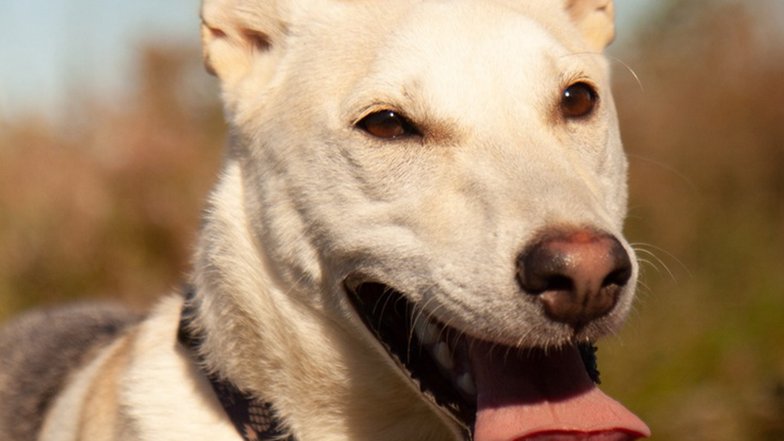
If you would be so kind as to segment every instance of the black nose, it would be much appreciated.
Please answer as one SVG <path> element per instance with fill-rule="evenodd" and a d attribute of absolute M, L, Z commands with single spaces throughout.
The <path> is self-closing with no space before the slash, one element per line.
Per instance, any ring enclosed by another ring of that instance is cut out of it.
<path fill-rule="evenodd" d="M 608 314 L 615 307 L 623 286 L 631 279 L 632 267 L 629 255 L 621 244 L 614 236 L 591 229 L 563 229 L 544 232 L 517 258 L 517 276 L 520 285 L 527 294 L 536 296 L 543 305 L 546 315 L 555 321 L 567 324 L 578 330 L 594 320 Z"/>

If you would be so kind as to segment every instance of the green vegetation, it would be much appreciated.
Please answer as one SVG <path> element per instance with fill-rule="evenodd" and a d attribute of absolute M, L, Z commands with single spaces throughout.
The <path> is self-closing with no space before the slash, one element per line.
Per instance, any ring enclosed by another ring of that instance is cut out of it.
<path fill-rule="evenodd" d="M 615 91 L 632 172 L 628 237 L 636 244 L 644 272 L 636 309 L 623 332 L 602 342 L 599 355 L 605 388 L 651 423 L 655 441 L 784 441 L 784 46 L 784 35 L 776 21 L 777 0 L 748 1 L 688 1 L 668 1 L 633 42 L 625 35 L 615 49 Z M 58 126 L 30 117 L 0 123 L 0 320 L 31 306 L 88 298 L 111 298 L 142 307 L 181 282 L 198 223 L 200 207 L 218 169 L 225 134 L 214 84 L 202 74 L 196 49 L 149 48 L 140 53 L 139 83 L 134 94 L 118 106 L 74 96 L 74 111 Z M 624 65 L 635 70 L 639 83 Z"/>

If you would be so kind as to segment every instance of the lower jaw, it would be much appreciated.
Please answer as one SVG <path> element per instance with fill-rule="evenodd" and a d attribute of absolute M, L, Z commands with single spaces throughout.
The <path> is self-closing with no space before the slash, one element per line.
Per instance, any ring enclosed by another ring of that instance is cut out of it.
<path fill-rule="evenodd" d="M 625 408 L 599 391 L 595 384 L 598 380 L 593 345 L 578 346 L 570 345 L 553 349 L 513 348 L 468 337 L 461 331 L 441 324 L 429 318 L 400 292 L 378 283 L 363 283 L 346 287 L 354 308 L 365 324 L 423 396 L 466 433 L 466 439 L 478 441 L 628 441 L 649 435 L 648 428 Z M 540 425 L 530 421 L 532 416 L 543 419 Z"/>
<path fill-rule="evenodd" d="M 382 284 L 365 283 L 347 290 L 354 305 L 368 328 L 382 344 L 388 353 L 424 396 L 441 412 L 465 431 L 472 431 L 476 421 L 478 406 L 475 374 L 469 353 L 476 347 L 488 348 L 492 352 L 514 357 L 521 356 L 534 357 L 545 352 L 541 349 L 526 349 L 507 347 L 499 344 L 489 343 L 469 337 L 459 330 L 443 325 L 428 318 L 400 293 Z M 592 380 L 598 382 L 593 345 L 581 345 L 579 352 Z"/>

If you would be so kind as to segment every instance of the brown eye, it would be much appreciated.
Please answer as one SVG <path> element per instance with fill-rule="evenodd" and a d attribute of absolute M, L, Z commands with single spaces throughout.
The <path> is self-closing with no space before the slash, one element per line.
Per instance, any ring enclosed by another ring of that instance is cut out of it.
<path fill-rule="evenodd" d="M 415 135 L 419 135 L 418 131 L 408 119 L 396 112 L 391 110 L 383 110 L 367 115 L 357 123 L 357 127 L 363 130 L 372 136 L 383 139 L 393 139 Z"/>
<path fill-rule="evenodd" d="M 561 111 L 564 117 L 570 119 L 576 119 L 585 117 L 591 114 L 595 108 L 598 101 L 598 95 L 595 89 L 590 85 L 584 82 L 578 82 L 571 85 L 564 90 L 561 100 Z"/>

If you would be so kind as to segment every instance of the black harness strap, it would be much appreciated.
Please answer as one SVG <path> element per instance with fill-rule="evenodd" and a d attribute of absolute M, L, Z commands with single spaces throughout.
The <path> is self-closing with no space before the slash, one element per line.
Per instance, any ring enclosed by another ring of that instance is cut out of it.
<path fill-rule="evenodd" d="M 186 292 L 186 299 L 182 310 L 178 333 L 178 341 L 185 347 L 210 383 L 219 401 L 238 432 L 245 441 L 295 441 L 277 415 L 271 403 L 262 400 L 240 390 L 232 383 L 222 379 L 204 369 L 204 361 L 199 354 L 198 348 L 203 341 L 203 337 L 192 332 L 189 325 L 193 320 L 195 313 L 193 305 L 193 289 L 189 288 Z"/>

